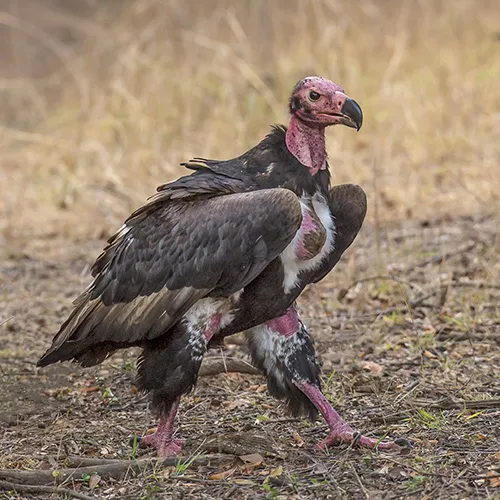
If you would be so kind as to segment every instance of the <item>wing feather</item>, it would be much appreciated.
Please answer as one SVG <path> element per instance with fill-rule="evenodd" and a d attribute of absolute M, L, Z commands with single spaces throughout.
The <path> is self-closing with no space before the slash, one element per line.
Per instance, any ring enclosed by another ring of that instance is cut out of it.
<path fill-rule="evenodd" d="M 260 274 L 286 247 L 293 238 L 302 221 L 300 201 L 292 191 L 278 188 L 199 199 L 188 197 L 179 200 L 166 197 L 160 201 L 156 199 L 132 215 L 113 237 L 92 268 L 94 280 L 88 288 L 75 302 L 75 308 L 54 339 L 53 344 L 39 362 L 42 366 L 58 360 L 70 359 L 93 345 L 114 343 L 119 346 L 139 344 L 164 334 L 185 314 L 194 303 L 209 294 L 228 296 L 243 288 Z"/>

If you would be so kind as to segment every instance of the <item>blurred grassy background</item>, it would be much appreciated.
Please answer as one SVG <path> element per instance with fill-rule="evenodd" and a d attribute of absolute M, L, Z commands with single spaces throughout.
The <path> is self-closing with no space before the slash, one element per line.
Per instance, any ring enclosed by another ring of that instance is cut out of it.
<path fill-rule="evenodd" d="M 340 83 L 364 108 L 365 124 L 360 134 L 339 126 L 328 130 L 328 146 L 334 183 L 357 182 L 369 193 L 371 221 L 423 217 L 446 214 L 475 214 L 497 210 L 500 185 L 500 5 L 499 0 L 361 0 L 203 0 L 4 0 L 0 9 L 0 213 L 4 241 L 54 232 L 69 238 L 94 237 L 112 232 L 129 212 L 155 191 L 155 186 L 184 173 L 178 163 L 193 156 L 226 158 L 240 154 L 260 140 L 272 122 L 287 122 L 287 97 L 298 78 L 317 73 Z"/>

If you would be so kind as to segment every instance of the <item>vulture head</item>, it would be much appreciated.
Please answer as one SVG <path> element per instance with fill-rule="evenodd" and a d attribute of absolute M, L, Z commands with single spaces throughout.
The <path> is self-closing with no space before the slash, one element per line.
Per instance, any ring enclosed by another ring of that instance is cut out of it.
<path fill-rule="evenodd" d="M 356 101 L 344 94 L 342 87 L 331 81 L 321 77 L 313 76 L 302 79 L 296 85 L 290 98 L 289 108 L 291 115 L 310 127 L 323 128 L 330 125 L 341 124 L 359 130 L 362 125 L 363 117 L 361 108 Z"/>

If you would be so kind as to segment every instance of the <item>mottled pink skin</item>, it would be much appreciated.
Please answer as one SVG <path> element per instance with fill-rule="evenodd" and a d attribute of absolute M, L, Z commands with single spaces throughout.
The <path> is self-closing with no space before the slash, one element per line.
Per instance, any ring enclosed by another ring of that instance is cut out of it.
<path fill-rule="evenodd" d="M 328 126 L 342 123 L 340 113 L 343 105 L 348 97 L 343 92 L 342 87 L 322 77 L 307 77 L 299 82 L 293 91 L 290 101 L 291 116 L 286 135 L 286 143 L 289 150 L 302 164 L 309 168 L 314 176 L 318 171 L 326 169 L 326 153 L 324 129 Z M 311 91 L 317 92 L 321 97 L 316 101 L 311 100 L 310 95 Z"/>
<path fill-rule="evenodd" d="M 355 431 L 342 418 L 338 413 L 330 404 L 319 388 L 307 383 L 297 383 L 296 385 L 311 401 L 322 414 L 330 428 L 328 436 L 316 446 L 316 450 L 323 450 L 331 446 L 337 445 L 342 443 L 353 444 L 372 449 L 376 448 L 386 450 L 398 448 L 398 445 L 394 442 L 380 442 L 376 439 L 367 437 L 359 434 Z"/>
<path fill-rule="evenodd" d="M 164 457 L 175 456 L 181 451 L 184 441 L 173 438 L 175 420 L 180 403 L 180 397 L 173 405 L 167 417 L 159 422 L 157 429 L 154 433 L 144 436 L 141 440 L 141 445 L 154 447 L 157 451 L 159 456 Z M 220 326 L 222 314 L 218 312 L 212 316 L 208 322 L 204 335 L 207 344 L 212 337 L 216 334 Z"/>
<path fill-rule="evenodd" d="M 299 319 L 298 314 L 294 306 L 291 306 L 282 316 L 273 319 L 265 323 L 269 329 L 285 337 L 289 337 L 297 332 L 299 328 Z"/>
<path fill-rule="evenodd" d="M 212 316 L 208 322 L 206 329 L 204 333 L 205 339 L 208 343 L 211 339 L 217 332 L 219 329 L 221 321 L 222 315 L 219 311 Z"/>
<path fill-rule="evenodd" d="M 312 174 L 316 174 L 320 170 L 326 170 L 326 149 L 324 128 L 312 128 L 293 115 L 290 120 L 286 134 L 286 144 L 288 149 L 297 159 L 300 163 L 309 168 Z"/>
<path fill-rule="evenodd" d="M 156 431 L 141 438 L 141 445 L 150 446 L 154 447 L 157 451 L 159 456 L 166 457 L 177 455 L 181 450 L 184 443 L 184 440 L 173 439 L 173 436 L 175 419 L 180 403 L 180 397 L 172 406 L 168 416 L 164 419 L 160 421 Z"/>
<path fill-rule="evenodd" d="M 303 214 L 303 218 L 301 228 L 301 236 L 297 244 L 296 251 L 296 256 L 299 260 L 304 261 L 308 260 L 312 258 L 310 251 L 306 248 L 304 238 L 308 235 L 319 230 L 316 222 L 308 209 Z"/>

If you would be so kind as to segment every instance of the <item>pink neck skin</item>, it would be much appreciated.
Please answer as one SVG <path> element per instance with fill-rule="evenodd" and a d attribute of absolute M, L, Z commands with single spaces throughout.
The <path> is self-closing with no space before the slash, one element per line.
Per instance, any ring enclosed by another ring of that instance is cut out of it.
<path fill-rule="evenodd" d="M 284 315 L 266 322 L 266 326 L 274 332 L 285 337 L 289 337 L 294 334 L 298 332 L 299 326 L 298 314 L 295 308 L 291 306 Z"/>
<path fill-rule="evenodd" d="M 326 153 L 325 134 L 324 127 L 311 127 L 292 114 L 286 134 L 286 144 L 288 149 L 297 159 L 301 163 L 310 169 L 311 174 L 314 175 L 320 170 L 326 170 Z"/>

